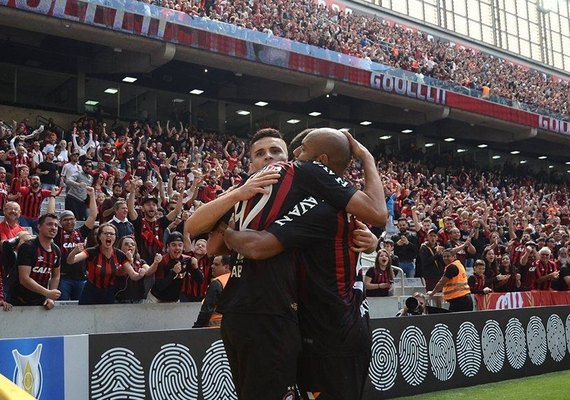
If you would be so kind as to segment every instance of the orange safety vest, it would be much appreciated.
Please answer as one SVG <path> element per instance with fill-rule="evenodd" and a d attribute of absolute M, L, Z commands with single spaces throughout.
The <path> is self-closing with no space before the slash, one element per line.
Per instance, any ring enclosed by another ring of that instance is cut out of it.
<path fill-rule="evenodd" d="M 217 313 L 215 308 L 210 318 L 208 326 L 211 327 L 215 327 L 219 328 L 221 325 L 222 315 L 223 314 Z M 222 290 L 224 289 L 227 283 L 230 276 L 230 273 L 226 273 L 221 275 L 214 279 L 218 281 L 219 281 L 222 286 Z"/>
<path fill-rule="evenodd" d="M 457 267 L 459 271 L 458 275 L 452 278 L 447 281 L 443 288 L 443 295 L 445 300 L 447 301 L 462 297 L 466 295 L 470 294 L 470 288 L 468 284 L 467 275 L 464 267 L 459 260 L 455 260 L 449 265 L 453 264 Z"/>

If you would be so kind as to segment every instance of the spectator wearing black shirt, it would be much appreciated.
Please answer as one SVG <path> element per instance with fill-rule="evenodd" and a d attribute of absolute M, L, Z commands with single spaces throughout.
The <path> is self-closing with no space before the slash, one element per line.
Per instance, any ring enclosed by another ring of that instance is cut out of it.
<path fill-rule="evenodd" d="M 97 214 L 97 209 L 95 199 L 95 192 L 92 187 L 88 187 L 87 190 L 90 205 L 89 210 L 89 216 L 83 225 L 79 229 L 75 229 L 76 219 L 72 211 L 66 210 L 61 213 L 60 218 L 60 227 L 54 241 L 60 249 L 62 258 L 61 263 L 61 277 L 59 287 L 61 294 L 60 300 L 79 300 L 86 281 L 86 266 L 84 261 L 70 266 L 67 262 L 67 258 L 69 254 L 78 244 L 82 244 L 92 231 L 95 225 Z"/>
<path fill-rule="evenodd" d="M 485 262 L 479 259 L 474 262 L 474 274 L 468 277 L 468 283 L 472 294 L 487 294 L 493 292 L 492 286 L 492 282 L 489 282 L 489 279 L 485 275 Z"/>
<path fill-rule="evenodd" d="M 391 238 L 394 243 L 394 253 L 399 257 L 399 266 L 404 272 L 407 277 L 415 277 L 415 259 L 417 256 L 418 247 L 417 242 L 417 237 L 413 232 L 409 231 L 409 225 L 407 220 L 405 217 L 401 217 L 398 221 L 398 226 L 399 232 Z"/>
<path fill-rule="evenodd" d="M 60 250 L 53 242 L 58 230 L 58 219 L 55 214 L 47 213 L 40 217 L 38 224 L 38 237 L 22 245 L 18 253 L 17 261 L 19 280 L 18 284 L 13 288 L 12 299 L 13 305 L 42 305 L 49 310 L 55 306 L 55 301 L 60 297 L 61 293 L 58 289 L 60 277 Z"/>
<path fill-rule="evenodd" d="M 213 279 L 208 287 L 198 316 L 192 328 L 209 327 L 220 327 L 222 318 L 221 314 L 217 312 L 217 305 L 222 292 L 230 276 L 231 268 L 231 256 L 227 255 L 215 257 L 211 265 Z"/>
<path fill-rule="evenodd" d="M 56 186 L 59 179 L 59 167 L 54 161 L 54 151 L 49 151 L 46 155 L 45 160 L 40 163 L 39 164 L 36 171 L 40 178 L 42 189 L 49 190 Z"/>
<path fill-rule="evenodd" d="M 203 281 L 204 277 L 198 267 L 196 259 L 183 255 L 184 242 L 183 235 L 178 232 L 174 232 L 169 235 L 166 246 L 167 252 L 155 268 L 154 266 L 147 272 L 150 274 L 154 273 L 155 281 L 147 297 L 147 302 L 152 303 L 175 302 L 179 302 L 181 288 L 186 275 L 190 274 L 192 279 L 200 283 Z"/>
<path fill-rule="evenodd" d="M 426 284 L 426 291 L 432 290 L 440 279 L 443 272 L 443 261 L 442 257 L 443 247 L 438 244 L 438 233 L 436 229 L 430 229 L 427 233 L 427 241 L 420 246 L 419 255 L 420 262 L 422 266 L 423 274 Z"/>

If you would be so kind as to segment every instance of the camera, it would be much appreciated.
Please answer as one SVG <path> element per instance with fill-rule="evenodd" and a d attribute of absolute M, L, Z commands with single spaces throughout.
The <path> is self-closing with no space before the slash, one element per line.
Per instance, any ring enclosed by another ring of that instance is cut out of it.
<path fill-rule="evenodd" d="M 410 315 L 421 315 L 424 313 L 424 309 L 422 305 L 419 304 L 418 300 L 414 297 L 408 297 L 405 302 L 405 305 L 407 310 L 407 314 Z"/>

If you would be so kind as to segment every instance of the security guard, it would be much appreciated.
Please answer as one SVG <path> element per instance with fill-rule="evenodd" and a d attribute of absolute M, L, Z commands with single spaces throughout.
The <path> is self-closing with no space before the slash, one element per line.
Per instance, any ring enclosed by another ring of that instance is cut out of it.
<path fill-rule="evenodd" d="M 453 312 L 462 311 L 473 311 L 473 302 L 470 293 L 470 289 L 468 283 L 467 275 L 464 267 L 456 257 L 452 249 L 445 249 L 442 255 L 446 267 L 443 275 L 432 291 L 426 292 L 429 297 L 443 289 L 443 298 L 450 303 L 449 311 Z"/>
<path fill-rule="evenodd" d="M 212 263 L 212 273 L 214 278 L 208 287 L 204 300 L 203 299 L 201 309 L 193 328 L 206 327 L 214 327 L 219 328 L 221 323 L 222 315 L 215 310 L 220 296 L 230 276 L 231 264 L 230 266 L 231 258 L 229 255 L 215 257 Z"/>

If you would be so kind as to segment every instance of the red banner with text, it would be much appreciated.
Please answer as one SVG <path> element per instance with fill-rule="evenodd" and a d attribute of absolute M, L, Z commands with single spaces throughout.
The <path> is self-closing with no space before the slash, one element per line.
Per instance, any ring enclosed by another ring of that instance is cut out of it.
<path fill-rule="evenodd" d="M 566 305 L 570 305 L 570 292 L 544 291 L 527 291 L 525 292 L 491 293 L 484 295 L 479 294 L 475 295 L 476 305 L 478 310 L 513 309 L 527 307 Z"/>

